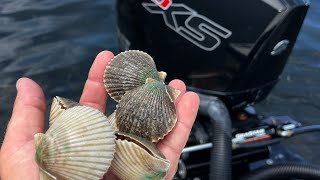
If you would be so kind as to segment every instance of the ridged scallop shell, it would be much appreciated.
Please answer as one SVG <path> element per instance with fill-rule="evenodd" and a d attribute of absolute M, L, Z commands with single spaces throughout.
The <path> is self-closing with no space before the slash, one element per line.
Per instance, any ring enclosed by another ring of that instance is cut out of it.
<path fill-rule="evenodd" d="M 115 115 L 116 117 L 116 112 L 113 112 L 108 118 L 108 120 L 111 125 L 115 130 L 115 131 L 119 131 L 117 128 L 116 123 L 116 119 Z"/>
<path fill-rule="evenodd" d="M 170 132 L 174 126 L 177 120 L 177 115 L 175 107 L 175 101 L 178 96 L 180 91 L 166 85 L 162 82 L 154 80 L 149 78 L 146 84 L 128 92 L 123 96 L 116 109 L 115 122 L 116 129 L 122 132 L 133 134 L 146 139 L 153 142 L 157 142 Z"/>
<path fill-rule="evenodd" d="M 131 90 L 144 84 L 147 78 L 152 78 L 160 81 L 159 75 L 163 80 L 166 76 L 166 72 L 162 72 L 158 73 L 154 62 L 151 56 L 141 51 L 133 50 L 129 50 L 131 51 L 126 51 L 121 53 L 114 57 L 114 58 L 109 64 L 106 68 L 104 76 L 104 82 L 106 90 L 113 99 L 118 102 L 121 98 L 126 92 Z"/>
<path fill-rule="evenodd" d="M 56 96 L 55 98 L 54 96 L 51 107 L 49 122 L 50 127 L 51 126 L 60 114 L 67 109 L 72 107 L 77 106 L 80 104 L 78 103 L 73 101 L 62 97 Z"/>
<path fill-rule="evenodd" d="M 75 106 L 77 107 L 70 108 L 62 112 L 45 134 L 39 133 L 35 135 L 36 153 L 36 161 L 40 168 L 42 178 L 46 179 L 50 176 L 60 179 L 101 179 L 108 169 L 112 161 L 115 150 L 115 133 L 104 114 L 93 108 L 82 106 Z"/>
<path fill-rule="evenodd" d="M 116 146 L 116 152 L 110 168 L 110 171 L 118 177 L 123 180 L 139 180 L 146 179 L 159 180 L 165 178 L 170 165 L 170 163 L 163 155 L 160 151 L 156 149 L 155 145 L 140 138 L 132 135 L 122 133 L 117 135 Z"/>
<path fill-rule="evenodd" d="M 45 172 L 44 170 L 40 169 L 40 180 L 56 180 L 56 178 L 51 176 L 51 175 Z"/>

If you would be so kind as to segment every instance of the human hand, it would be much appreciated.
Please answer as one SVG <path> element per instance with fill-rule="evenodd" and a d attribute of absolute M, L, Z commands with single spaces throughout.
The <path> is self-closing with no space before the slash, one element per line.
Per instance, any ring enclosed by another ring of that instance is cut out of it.
<path fill-rule="evenodd" d="M 39 133 L 43 133 L 44 129 L 44 123 L 46 106 L 45 97 L 41 88 L 33 81 L 27 78 L 22 78 L 17 81 L 17 95 L 11 117 L 0 153 L 0 179 L 5 180 L 13 180 L 22 178 L 26 180 L 33 179 L 39 179 L 39 169 L 35 161 L 35 155 L 34 134 Z M 157 145 L 160 150 L 171 163 L 169 171 L 166 179 L 172 179 L 175 173 L 181 152 L 185 145 L 189 135 L 198 110 L 199 103 L 199 99 L 198 95 L 192 92 L 186 92 L 186 87 L 182 81 L 178 80 L 172 80 L 169 85 L 180 90 L 181 93 L 177 101 L 178 120 L 173 130 L 163 139 Z M 104 69 L 113 57 L 113 54 L 107 51 L 102 51 L 96 58 L 90 70 L 80 101 L 80 105 L 90 106 L 96 108 L 105 114 L 107 94 L 104 87 L 103 80 Z M 112 177 L 107 175 L 106 177 Z"/>

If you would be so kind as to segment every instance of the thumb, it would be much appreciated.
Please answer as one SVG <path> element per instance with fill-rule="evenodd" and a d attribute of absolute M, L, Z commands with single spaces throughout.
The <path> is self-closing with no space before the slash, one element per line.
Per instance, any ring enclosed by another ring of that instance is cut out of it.
<path fill-rule="evenodd" d="M 44 125 L 45 105 L 45 97 L 40 87 L 33 81 L 27 78 L 22 78 L 17 81 L 17 95 L 14 106 L 13 111 L 7 130 L 3 144 L 1 148 L 0 160 L 1 166 L 1 175 L 0 179 L 22 179 L 38 179 L 39 175 L 39 171 L 34 159 L 35 150 L 34 141 L 34 133 L 43 132 Z"/>
<path fill-rule="evenodd" d="M 17 81 L 16 87 L 17 85 L 17 96 L 15 101 L 12 115 L 8 125 L 7 130 L 5 137 L 3 146 L 6 147 L 6 145 L 11 146 L 10 144 L 14 145 L 15 147 L 19 147 L 25 143 L 34 139 L 34 134 L 41 132 L 43 132 L 44 125 L 45 107 L 46 109 L 45 101 L 45 97 L 42 90 L 39 85 L 30 79 L 26 78 L 22 78 Z M 5 149 L 1 148 L 2 152 Z"/>

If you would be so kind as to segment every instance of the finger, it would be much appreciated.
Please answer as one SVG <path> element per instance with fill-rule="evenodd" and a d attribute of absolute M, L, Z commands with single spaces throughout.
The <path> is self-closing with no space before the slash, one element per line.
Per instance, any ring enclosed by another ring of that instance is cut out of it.
<path fill-rule="evenodd" d="M 163 140 L 159 142 L 157 146 L 159 149 L 171 163 L 170 169 L 177 167 L 178 160 L 183 149 L 186 143 L 194 122 L 196 117 L 199 105 L 199 97 L 196 93 L 190 92 L 186 92 L 181 98 L 177 105 L 178 121 L 173 129 Z M 175 172 L 170 170 L 167 177 L 173 177 Z"/>
<path fill-rule="evenodd" d="M 17 96 L 14 105 L 13 111 L 7 130 L 4 142 L 4 144 L 9 142 L 20 143 L 24 143 L 34 139 L 34 134 L 41 132 L 43 132 L 44 126 L 44 120 L 46 104 L 45 103 L 45 97 L 42 90 L 39 85 L 30 79 L 26 78 L 22 78 L 17 81 L 16 87 L 17 85 Z"/>
<path fill-rule="evenodd" d="M 169 84 L 169 86 L 170 86 L 179 90 L 180 91 L 180 95 L 178 97 L 176 101 L 176 103 L 177 105 L 183 95 L 186 91 L 186 86 L 183 81 L 175 79 L 176 80 L 172 80 Z"/>
<path fill-rule="evenodd" d="M 101 112 L 105 112 L 106 106 L 107 97 L 107 93 L 105 89 L 103 80 L 104 72 L 105 69 L 107 65 L 112 59 L 114 56 L 111 52 L 107 51 L 102 51 L 104 52 L 99 53 L 96 58 L 91 68 L 89 73 L 88 78 L 84 87 L 82 95 L 80 100 L 80 104 L 83 105 L 90 106 L 96 108 Z"/>
<path fill-rule="evenodd" d="M 178 119 L 176 124 L 172 131 L 159 143 L 159 147 L 165 145 L 165 147 L 169 147 L 169 151 L 170 150 L 176 151 L 176 153 L 180 153 L 184 147 L 188 138 L 190 132 L 197 114 L 198 109 L 199 105 L 199 97 L 196 93 L 190 92 L 188 92 L 184 94 L 177 106 Z"/>

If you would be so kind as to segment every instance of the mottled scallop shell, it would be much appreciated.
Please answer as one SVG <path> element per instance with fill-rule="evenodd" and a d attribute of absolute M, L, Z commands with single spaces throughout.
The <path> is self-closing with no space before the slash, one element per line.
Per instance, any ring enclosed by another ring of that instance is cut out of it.
<path fill-rule="evenodd" d="M 78 103 L 73 101 L 62 97 L 57 96 L 55 97 L 54 97 L 52 102 L 50 114 L 49 125 L 51 126 L 60 114 L 67 109 L 72 107 L 77 106 L 80 104 Z"/>
<path fill-rule="evenodd" d="M 147 78 L 151 78 L 157 80 L 164 80 L 166 76 L 165 72 L 158 72 L 156 68 L 155 64 L 151 56 L 144 52 L 135 50 L 123 52 L 116 56 L 114 58 L 109 64 L 106 68 L 104 76 L 104 81 L 106 90 L 113 99 L 118 102 L 124 94 L 128 91 L 140 86 L 144 84 Z"/>
<path fill-rule="evenodd" d="M 115 117 L 115 123 L 116 129 L 122 132 L 133 134 L 146 139 L 153 142 L 157 142 L 170 132 L 174 126 L 177 120 L 177 115 L 175 107 L 175 101 L 178 96 L 180 91 L 166 85 L 162 82 L 153 80 L 149 78 L 146 82 L 146 84 L 135 89 L 127 92 L 122 98 L 117 107 Z"/>
<path fill-rule="evenodd" d="M 155 145 L 140 138 L 132 135 L 122 133 L 117 135 L 116 146 L 116 152 L 110 168 L 110 171 L 118 177 L 123 180 L 139 180 L 146 179 L 159 180 L 165 178 L 170 165 L 170 163 L 159 150 L 155 147 Z"/>
<path fill-rule="evenodd" d="M 108 169 L 112 161 L 115 150 L 115 133 L 104 114 L 93 108 L 82 106 L 78 106 L 69 108 L 61 113 L 54 122 L 45 134 L 39 133 L 35 135 L 36 155 L 36 159 L 41 171 L 41 177 L 44 179 L 50 179 L 47 177 L 53 177 L 59 179 L 101 179 Z"/>

